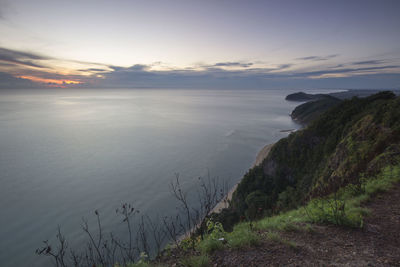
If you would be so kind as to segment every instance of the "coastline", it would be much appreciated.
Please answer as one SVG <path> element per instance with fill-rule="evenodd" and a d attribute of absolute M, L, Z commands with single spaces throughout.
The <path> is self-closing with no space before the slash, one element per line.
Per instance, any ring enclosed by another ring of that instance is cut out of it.
<path fill-rule="evenodd" d="M 241 180 L 240 180 L 229 190 L 227 194 L 221 201 L 217 203 L 210 213 L 220 213 L 224 208 L 228 208 L 229 204 L 236 189 Z M 268 155 L 270 151 L 274 144 L 273 142 L 272 144 L 268 144 L 263 147 L 258 153 L 256 157 L 255 161 L 250 168 L 260 165 L 263 161 Z"/>
<path fill-rule="evenodd" d="M 209 215 L 213 213 L 219 214 L 224 208 L 228 208 L 233 195 L 238 185 L 241 181 L 240 179 L 228 192 L 222 200 L 217 203 L 214 207 L 209 213 Z M 268 155 L 271 149 L 275 143 L 271 143 L 273 144 L 268 144 L 263 147 L 258 153 L 256 157 L 255 162 L 251 165 L 250 169 L 256 166 L 261 164 L 263 161 Z M 191 235 L 189 234 L 192 233 L 192 230 L 200 226 L 200 224 L 198 224 L 189 231 L 177 238 L 178 242 L 180 242 Z"/>

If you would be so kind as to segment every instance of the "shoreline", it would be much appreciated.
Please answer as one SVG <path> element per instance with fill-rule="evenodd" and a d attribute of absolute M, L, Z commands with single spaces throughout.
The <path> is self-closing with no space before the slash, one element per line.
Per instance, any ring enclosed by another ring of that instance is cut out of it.
<path fill-rule="evenodd" d="M 220 213 L 224 208 L 228 208 L 229 204 L 236 189 L 238 185 L 241 181 L 243 179 L 240 179 L 228 192 L 224 198 L 219 202 L 215 205 L 215 207 L 211 210 L 209 214 L 216 213 Z M 275 143 L 271 143 L 273 144 L 268 144 L 263 147 L 258 153 L 256 157 L 255 161 L 250 168 L 260 165 L 263 161 L 268 155 L 271 149 Z"/>
<path fill-rule="evenodd" d="M 228 208 L 233 195 L 238 185 L 241 181 L 243 179 L 240 179 L 228 192 L 224 197 L 223 199 L 219 201 L 209 213 L 208 215 L 215 213 L 217 214 L 221 212 L 224 208 Z M 273 144 L 268 144 L 263 147 L 257 154 L 256 158 L 254 162 L 251 166 L 250 168 L 260 165 L 263 161 L 268 155 L 271 149 L 275 143 L 271 143 Z M 200 226 L 200 223 L 194 227 L 189 231 L 183 234 L 179 237 L 178 236 L 177 240 L 179 243 L 186 238 L 189 237 L 193 230 Z"/>

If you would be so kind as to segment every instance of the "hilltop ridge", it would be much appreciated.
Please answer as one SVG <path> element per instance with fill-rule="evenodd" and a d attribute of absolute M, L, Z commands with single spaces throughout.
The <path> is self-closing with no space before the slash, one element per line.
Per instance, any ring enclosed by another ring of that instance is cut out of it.
<path fill-rule="evenodd" d="M 304 126 L 310 123 L 316 119 L 325 112 L 342 101 L 353 97 L 364 98 L 377 93 L 382 92 L 378 90 L 347 90 L 333 93 L 321 94 L 312 94 L 301 92 L 299 92 L 287 95 L 285 99 L 289 101 L 302 102 L 306 102 L 301 104 L 294 109 L 291 114 L 292 119 L 296 122 Z M 395 94 L 399 95 L 399 91 L 393 91 Z"/>

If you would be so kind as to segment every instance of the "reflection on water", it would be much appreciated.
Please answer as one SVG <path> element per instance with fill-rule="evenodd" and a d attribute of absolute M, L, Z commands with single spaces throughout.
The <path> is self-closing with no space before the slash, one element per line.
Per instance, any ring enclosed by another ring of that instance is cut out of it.
<path fill-rule="evenodd" d="M 204 176 L 209 172 L 214 176 L 229 180 L 230 186 L 238 181 L 255 159 L 256 154 L 261 147 L 287 135 L 279 130 L 297 128 L 288 115 L 297 103 L 285 102 L 284 97 L 290 91 L 203 90 L 44 90 L 0 91 L 0 212 L 0 262 L 2 266 L 26 266 L 27 261 L 32 266 L 46 265 L 46 259 L 35 256 L 33 251 L 45 240 L 54 238 L 57 225 L 61 226 L 72 246 L 83 242 L 80 228 L 82 216 L 94 220 L 93 211 L 97 208 L 102 215 L 103 224 L 108 229 L 119 231 L 120 223 L 115 217 L 114 209 L 122 202 L 131 202 L 144 213 L 169 215 L 175 212 L 175 203 L 169 191 L 168 185 L 176 173 L 180 174 L 185 190 L 194 189 L 196 177 Z"/>

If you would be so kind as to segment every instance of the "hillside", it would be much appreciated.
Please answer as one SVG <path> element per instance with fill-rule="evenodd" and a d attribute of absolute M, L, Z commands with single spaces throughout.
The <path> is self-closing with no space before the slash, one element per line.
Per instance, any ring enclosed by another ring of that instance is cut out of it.
<path fill-rule="evenodd" d="M 325 112 L 334 106 L 340 103 L 341 101 L 340 99 L 330 96 L 325 97 L 325 98 L 313 101 L 307 102 L 298 106 L 292 111 L 291 116 L 293 120 L 301 124 L 306 125 L 310 123 L 316 119 Z"/>
<path fill-rule="evenodd" d="M 298 92 L 290 94 L 285 97 L 285 100 L 291 101 L 300 102 L 314 101 L 330 97 L 332 97 L 343 100 L 348 99 L 355 97 L 367 97 L 371 95 L 376 94 L 382 91 L 383 90 L 374 90 L 368 89 L 370 90 L 356 89 L 347 89 L 349 90 L 345 90 L 337 92 L 324 94 L 321 93 L 317 94 L 313 94 L 302 92 Z M 392 92 L 398 95 L 400 94 L 400 90 L 393 90 Z"/>
<path fill-rule="evenodd" d="M 293 120 L 300 124 L 305 125 L 309 124 L 316 119 L 325 112 L 334 106 L 338 104 L 343 100 L 350 99 L 354 97 L 367 97 L 371 95 L 376 94 L 380 92 L 379 90 L 356 90 L 352 89 L 354 90 L 349 90 L 338 92 L 326 94 L 310 94 L 302 92 L 295 93 L 287 95 L 285 99 L 289 101 L 293 101 L 306 102 L 298 106 L 292 111 L 291 116 Z M 399 91 L 397 90 L 392 92 L 399 96 Z"/>
<path fill-rule="evenodd" d="M 329 95 L 325 94 L 312 94 L 301 92 L 296 92 L 298 93 L 293 93 L 286 96 L 285 99 L 285 100 L 292 101 L 296 101 L 300 102 L 314 100 L 322 99 Z"/>
<path fill-rule="evenodd" d="M 293 208 L 306 201 L 311 197 L 327 195 L 350 183 L 358 183 L 363 174 L 377 173 L 384 164 L 398 160 L 400 129 L 400 99 L 390 92 L 384 92 L 362 99 L 354 98 L 350 100 L 346 100 L 323 115 L 303 130 L 294 133 L 276 143 L 262 165 L 249 170 L 238 187 L 232 199 L 232 210 L 241 215 L 251 216 L 258 208 L 262 208 L 265 214 Z"/>

